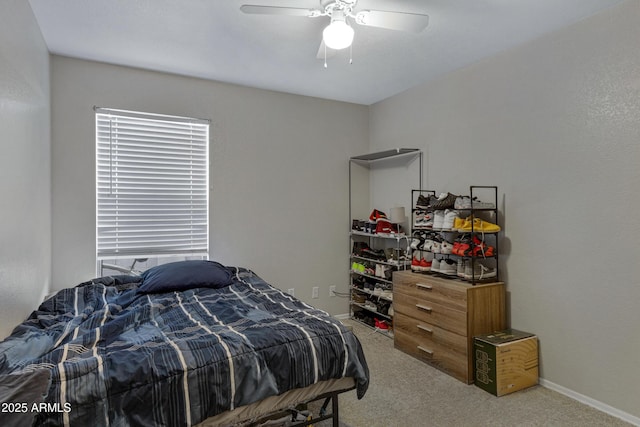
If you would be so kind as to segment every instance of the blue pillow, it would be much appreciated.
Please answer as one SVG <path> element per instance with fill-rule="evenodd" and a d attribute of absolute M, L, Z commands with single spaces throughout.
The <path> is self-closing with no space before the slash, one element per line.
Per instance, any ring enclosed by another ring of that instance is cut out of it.
<path fill-rule="evenodd" d="M 232 283 L 233 275 L 229 269 L 221 264 L 213 261 L 199 260 L 189 260 L 169 263 L 150 268 L 141 274 L 142 282 L 138 289 L 138 293 L 144 293 L 142 294 L 182 291 L 198 287 L 219 288 L 227 286 Z"/>

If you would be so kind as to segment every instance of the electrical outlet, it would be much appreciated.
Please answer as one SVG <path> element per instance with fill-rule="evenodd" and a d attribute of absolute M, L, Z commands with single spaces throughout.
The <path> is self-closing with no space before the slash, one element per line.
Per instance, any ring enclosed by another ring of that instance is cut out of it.
<path fill-rule="evenodd" d="M 336 296 L 335 291 L 336 293 L 336 287 L 337 286 L 333 285 L 329 287 L 329 295 L 330 297 L 334 297 Z"/>
<path fill-rule="evenodd" d="M 287 291 L 288 294 L 292 296 L 295 296 L 295 293 L 294 288 L 289 288 Z"/>
<path fill-rule="evenodd" d="M 313 287 L 312 290 L 312 298 L 317 299 L 319 296 L 319 288 L 317 287 Z"/>

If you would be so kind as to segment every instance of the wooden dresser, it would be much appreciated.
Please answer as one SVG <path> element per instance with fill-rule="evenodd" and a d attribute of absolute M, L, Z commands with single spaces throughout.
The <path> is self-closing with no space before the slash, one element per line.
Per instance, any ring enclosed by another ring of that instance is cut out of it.
<path fill-rule="evenodd" d="M 504 329 L 506 327 L 504 282 L 472 285 L 463 281 L 403 271 L 393 273 L 394 341 L 395 347 L 439 369 L 468 384 L 473 383 L 473 336 Z"/>

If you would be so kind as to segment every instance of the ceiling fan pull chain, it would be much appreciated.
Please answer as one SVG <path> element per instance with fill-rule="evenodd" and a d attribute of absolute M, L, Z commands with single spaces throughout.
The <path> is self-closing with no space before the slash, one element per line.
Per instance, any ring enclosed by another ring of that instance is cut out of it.
<path fill-rule="evenodd" d="M 327 48 L 325 43 L 324 45 L 324 68 L 328 68 L 327 63 Z"/>

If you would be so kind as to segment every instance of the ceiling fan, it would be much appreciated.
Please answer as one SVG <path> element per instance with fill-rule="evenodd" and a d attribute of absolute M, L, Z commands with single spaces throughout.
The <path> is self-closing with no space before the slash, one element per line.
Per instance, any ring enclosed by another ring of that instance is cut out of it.
<path fill-rule="evenodd" d="M 326 16 L 330 18 L 330 23 L 324 28 L 322 41 L 317 57 L 322 58 L 323 51 L 326 60 L 327 49 L 340 50 L 351 46 L 355 32 L 350 24 L 350 20 L 359 25 L 382 28 L 393 30 L 413 32 L 417 33 L 422 31 L 428 24 L 429 16 L 424 14 L 374 10 L 364 10 L 354 11 L 359 0 L 320 0 L 320 7 L 316 9 L 255 5 L 242 5 L 240 8 L 242 12 L 249 14 L 282 15 L 315 18 Z"/>

